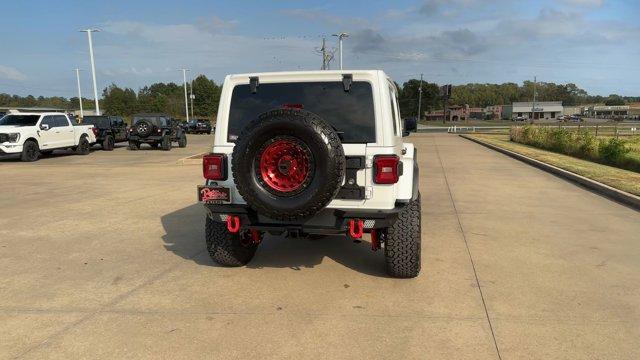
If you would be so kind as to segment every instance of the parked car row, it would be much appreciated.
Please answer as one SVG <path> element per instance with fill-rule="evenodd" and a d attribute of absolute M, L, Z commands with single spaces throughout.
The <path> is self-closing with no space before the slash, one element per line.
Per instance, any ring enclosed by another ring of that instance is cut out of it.
<path fill-rule="evenodd" d="M 11 113 L 0 117 L 0 154 L 20 154 L 21 161 L 36 161 L 43 155 L 51 154 L 55 150 L 65 150 L 70 149 L 81 155 L 85 155 L 89 153 L 92 146 L 98 143 L 104 151 L 112 151 L 117 143 L 128 143 L 129 150 L 139 150 L 142 144 L 147 144 L 152 148 L 159 148 L 166 151 L 171 150 L 175 142 L 178 147 L 183 148 L 187 146 L 187 133 L 212 133 L 212 125 L 206 120 L 196 120 L 187 127 L 179 121 L 165 114 L 135 114 L 130 128 L 121 116 L 85 116 L 81 125 L 74 118 L 64 113 L 47 112 L 43 113 Z"/>
<path fill-rule="evenodd" d="M 205 119 L 193 119 L 188 121 L 186 129 L 187 133 L 198 134 L 211 134 L 213 130 L 212 125 L 209 120 Z"/>

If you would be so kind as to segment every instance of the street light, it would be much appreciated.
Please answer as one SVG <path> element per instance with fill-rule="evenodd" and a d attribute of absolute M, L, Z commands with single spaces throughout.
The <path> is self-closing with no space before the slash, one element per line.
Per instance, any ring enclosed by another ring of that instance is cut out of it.
<path fill-rule="evenodd" d="M 82 71 L 78 68 L 75 69 L 77 80 L 78 94 L 80 110 L 80 117 L 82 120 L 84 116 L 83 111 L 82 96 L 81 92 L 80 77 L 80 71 Z"/>
<path fill-rule="evenodd" d="M 84 30 L 80 30 L 80 32 L 86 32 L 88 37 L 89 48 L 92 76 L 93 83 L 94 97 L 96 111 L 96 115 L 100 115 L 99 103 L 97 86 L 95 68 L 94 56 L 93 52 L 92 39 L 92 32 L 99 32 L 99 29 L 86 29 Z"/>
<path fill-rule="evenodd" d="M 191 79 L 190 94 L 189 99 L 190 97 L 191 111 L 191 117 L 194 118 L 194 107 L 193 103 L 194 103 L 195 96 L 193 93 L 193 78 Z"/>
<path fill-rule="evenodd" d="M 338 37 L 339 43 L 339 60 L 340 68 L 342 71 L 343 67 L 343 39 L 349 36 L 349 34 L 344 32 L 340 32 L 342 33 L 336 34 L 331 35 L 334 36 Z"/>
<path fill-rule="evenodd" d="M 187 69 L 181 69 L 179 70 L 183 72 L 184 89 L 185 109 L 187 123 L 189 120 L 189 107 L 187 91 L 187 87 L 186 72 L 191 70 Z"/>

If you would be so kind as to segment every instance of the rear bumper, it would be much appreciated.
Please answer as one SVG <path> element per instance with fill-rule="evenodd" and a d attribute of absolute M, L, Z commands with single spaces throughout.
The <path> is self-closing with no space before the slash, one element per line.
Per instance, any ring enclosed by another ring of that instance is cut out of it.
<path fill-rule="evenodd" d="M 215 221 L 224 222 L 228 215 L 239 216 L 241 228 L 258 230 L 278 234 L 284 233 L 307 234 L 322 234 L 326 235 L 343 234 L 349 230 L 349 221 L 353 219 L 364 220 L 364 231 L 389 227 L 397 220 L 398 214 L 407 204 L 399 203 L 391 210 L 375 210 L 361 209 L 347 210 L 325 209 L 309 219 L 292 222 L 274 220 L 258 214 L 251 208 L 246 205 L 224 204 L 204 204 L 210 218 Z"/>
<path fill-rule="evenodd" d="M 145 137 L 140 137 L 136 135 L 129 137 L 129 141 L 134 141 L 142 143 L 153 143 L 162 141 L 163 137 L 164 136 L 158 135 L 152 135 Z"/>

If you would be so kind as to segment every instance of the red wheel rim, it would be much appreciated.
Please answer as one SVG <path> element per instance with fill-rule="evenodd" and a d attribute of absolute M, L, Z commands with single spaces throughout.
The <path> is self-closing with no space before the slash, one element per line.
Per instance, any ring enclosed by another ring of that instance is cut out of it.
<path fill-rule="evenodd" d="M 272 189 L 282 193 L 291 193 L 300 189 L 308 180 L 310 173 L 310 157 L 308 151 L 305 146 L 294 140 L 290 139 L 278 139 L 269 144 L 262 152 L 260 156 L 260 164 L 259 169 L 262 180 Z"/>

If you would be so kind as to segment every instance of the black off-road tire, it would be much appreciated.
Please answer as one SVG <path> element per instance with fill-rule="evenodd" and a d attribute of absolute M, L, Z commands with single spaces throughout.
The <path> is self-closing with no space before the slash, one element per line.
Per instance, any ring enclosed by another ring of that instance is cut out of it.
<path fill-rule="evenodd" d="M 101 144 L 101 147 L 103 151 L 111 151 L 114 149 L 115 145 L 115 140 L 111 135 L 107 135 L 103 140 Z"/>
<path fill-rule="evenodd" d="M 211 258 L 218 264 L 229 267 L 237 267 L 246 265 L 254 256 L 258 246 L 259 245 L 252 242 L 242 245 L 239 233 L 233 234 L 228 231 L 225 223 L 214 221 L 207 216 L 205 228 L 206 242 L 208 252 Z"/>
<path fill-rule="evenodd" d="M 232 174 L 238 190 L 246 203 L 259 213 L 276 220 L 291 221 L 307 218 L 315 214 L 325 207 L 337 194 L 344 178 L 345 168 L 345 156 L 339 136 L 331 126 L 317 115 L 307 111 L 295 109 L 277 109 L 263 113 L 244 128 L 237 140 L 232 157 Z M 280 138 L 288 138 L 306 145 L 312 159 L 311 173 L 300 190 L 287 194 L 281 194 L 268 187 L 260 177 L 259 158 L 265 145 Z"/>
<path fill-rule="evenodd" d="M 103 141 L 102 144 L 102 149 L 105 151 L 113 151 L 115 146 L 115 140 L 112 135 L 107 135 Z"/>
<path fill-rule="evenodd" d="M 36 141 L 31 140 L 27 140 L 23 145 L 23 149 L 20 157 L 21 161 L 26 162 L 30 162 L 37 161 L 40 156 L 40 152 L 39 147 Z"/>
<path fill-rule="evenodd" d="M 386 265 L 387 273 L 391 276 L 397 278 L 414 278 L 419 274 L 421 267 L 421 211 L 420 194 L 417 199 L 411 202 L 398 214 L 398 218 L 394 225 L 388 228 L 386 234 L 384 241 Z"/>
<path fill-rule="evenodd" d="M 90 152 L 91 144 L 90 144 L 87 136 L 86 135 L 82 135 L 79 141 L 79 145 L 75 147 L 75 153 L 78 155 L 88 155 Z"/>
<path fill-rule="evenodd" d="M 161 142 L 161 146 L 162 150 L 167 151 L 171 150 L 172 146 L 171 138 L 170 135 L 165 135 L 164 137 L 163 135 Z"/>
<path fill-rule="evenodd" d="M 135 141 L 129 141 L 129 150 L 133 150 L 134 151 L 139 150 L 140 146 L 139 142 Z"/>
<path fill-rule="evenodd" d="M 187 145 L 187 138 L 185 134 L 183 132 L 180 137 L 178 141 L 178 146 L 181 148 L 185 148 Z"/>

